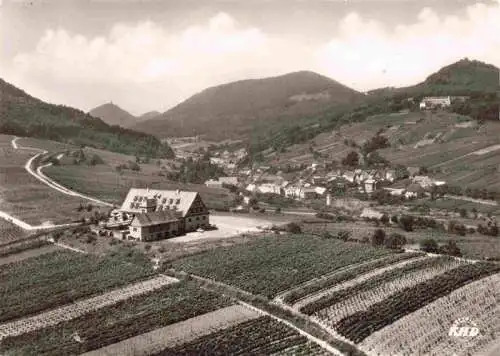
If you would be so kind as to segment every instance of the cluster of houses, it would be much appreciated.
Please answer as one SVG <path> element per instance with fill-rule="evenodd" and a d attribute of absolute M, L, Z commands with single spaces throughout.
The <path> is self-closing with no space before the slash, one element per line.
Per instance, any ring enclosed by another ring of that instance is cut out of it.
<path fill-rule="evenodd" d="M 210 162 L 213 164 L 223 168 L 229 171 L 233 171 L 236 169 L 237 163 L 243 159 L 247 154 L 246 150 L 243 148 L 232 152 L 226 150 L 222 152 L 215 152 L 210 159 Z"/>
<path fill-rule="evenodd" d="M 220 187 L 226 184 L 235 185 L 244 189 L 249 196 L 256 193 L 265 194 L 274 194 L 297 200 L 315 199 L 325 197 L 334 190 L 340 189 L 344 191 L 346 187 L 356 188 L 358 191 L 370 194 L 376 189 L 378 183 L 384 181 L 390 183 L 394 182 L 395 178 L 395 171 L 391 169 L 387 169 L 365 170 L 361 169 L 351 170 L 339 170 L 327 172 L 322 172 L 319 166 L 314 164 L 302 172 L 301 177 L 295 177 L 288 180 L 282 174 L 269 174 L 263 169 L 258 169 L 249 174 L 248 172 L 241 172 L 240 178 L 236 177 L 222 177 L 217 180 L 209 180 L 204 183 L 208 187 Z"/>
<path fill-rule="evenodd" d="M 210 227 L 209 218 L 209 212 L 201 198 L 197 192 L 174 190 L 160 190 L 131 188 L 121 207 L 113 210 L 108 221 L 101 223 L 98 230 L 102 233 L 123 239 L 128 239 L 140 241 L 153 241 L 183 235 L 187 233 Z"/>

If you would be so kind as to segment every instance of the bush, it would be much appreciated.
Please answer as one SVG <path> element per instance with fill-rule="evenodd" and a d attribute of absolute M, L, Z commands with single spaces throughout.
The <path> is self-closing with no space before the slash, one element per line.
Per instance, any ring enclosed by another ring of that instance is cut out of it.
<path fill-rule="evenodd" d="M 450 220 L 448 227 L 448 231 L 451 233 L 457 234 L 461 236 L 465 236 L 467 232 L 467 229 L 464 224 L 461 224 L 453 220 L 451 222 Z"/>
<path fill-rule="evenodd" d="M 94 154 L 90 160 L 88 164 L 92 166 L 99 165 L 106 163 L 104 161 L 99 155 L 95 154 Z"/>
<path fill-rule="evenodd" d="M 357 152 L 353 151 L 350 151 L 344 159 L 342 159 L 342 165 L 351 167 L 355 167 L 359 165 L 359 155 Z"/>
<path fill-rule="evenodd" d="M 384 243 L 386 235 L 384 230 L 380 229 L 376 229 L 373 234 L 371 240 L 373 246 L 380 246 L 384 245 Z"/>
<path fill-rule="evenodd" d="M 381 218 L 380 217 L 380 221 L 385 225 L 388 225 L 390 220 L 388 215 L 387 214 L 383 214 Z"/>
<path fill-rule="evenodd" d="M 91 244 L 89 243 L 94 243 L 97 239 L 94 235 L 87 235 L 86 238 L 85 243 Z"/>
<path fill-rule="evenodd" d="M 452 256 L 461 257 L 462 255 L 460 249 L 457 245 L 455 241 L 451 240 L 444 245 L 439 248 L 440 253 Z"/>
<path fill-rule="evenodd" d="M 401 249 L 407 242 L 406 238 L 403 234 L 394 233 L 385 238 L 384 243 L 385 247 L 392 249 Z"/>
<path fill-rule="evenodd" d="M 429 238 L 422 240 L 420 243 L 420 250 L 430 253 L 438 253 L 439 251 L 439 247 L 437 243 L 434 239 L 430 238 Z"/>
<path fill-rule="evenodd" d="M 414 222 L 414 218 L 412 216 L 406 215 L 402 215 L 399 219 L 399 224 L 403 230 L 407 231 L 408 232 L 413 231 Z"/>
<path fill-rule="evenodd" d="M 298 234 L 302 233 L 302 229 L 300 225 L 294 222 L 290 222 L 292 223 L 288 223 L 285 228 L 285 231 L 292 234 Z"/>
<path fill-rule="evenodd" d="M 342 230 L 337 233 L 337 238 L 343 241 L 348 241 L 350 237 L 351 233 L 351 232 L 346 230 Z"/>

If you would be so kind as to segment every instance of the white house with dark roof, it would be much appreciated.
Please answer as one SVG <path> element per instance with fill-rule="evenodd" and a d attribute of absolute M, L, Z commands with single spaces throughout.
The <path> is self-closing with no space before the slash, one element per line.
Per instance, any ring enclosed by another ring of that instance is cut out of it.
<path fill-rule="evenodd" d="M 131 230 L 131 236 L 139 239 L 137 234 L 139 230 L 133 231 L 134 227 L 154 222 L 154 225 L 162 225 L 161 218 L 168 219 L 163 222 L 172 226 L 172 216 L 177 217 L 178 221 L 177 227 L 168 231 L 175 232 L 179 235 L 209 226 L 209 213 L 199 194 L 195 192 L 175 190 L 164 190 L 132 188 L 127 195 L 120 209 L 120 211 L 133 215 L 132 221 L 136 226 L 130 226 Z M 151 225 L 147 225 L 146 233 L 152 229 Z M 166 229 L 154 233 L 165 233 Z"/>

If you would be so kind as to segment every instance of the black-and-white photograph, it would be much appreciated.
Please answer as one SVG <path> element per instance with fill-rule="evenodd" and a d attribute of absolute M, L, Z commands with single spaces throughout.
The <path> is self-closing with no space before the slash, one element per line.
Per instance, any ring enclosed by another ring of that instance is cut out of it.
<path fill-rule="evenodd" d="M 500 8 L 500 0 L 0 0 L 0 356 L 268 356 L 500 356 Z"/>

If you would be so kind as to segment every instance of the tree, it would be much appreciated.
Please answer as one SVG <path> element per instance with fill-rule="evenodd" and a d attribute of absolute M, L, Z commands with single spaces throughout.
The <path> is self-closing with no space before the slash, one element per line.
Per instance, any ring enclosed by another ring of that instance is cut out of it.
<path fill-rule="evenodd" d="M 444 254 L 452 256 L 461 257 L 462 253 L 460 249 L 457 245 L 455 241 L 451 240 L 449 240 L 446 244 L 440 247 L 439 250 L 442 254 Z"/>
<path fill-rule="evenodd" d="M 422 240 L 420 243 L 420 250 L 430 253 L 438 253 L 439 251 L 439 247 L 437 243 L 434 239 L 430 238 L 429 238 Z"/>
<path fill-rule="evenodd" d="M 373 246 L 380 246 L 384 245 L 384 241 L 386 236 L 385 231 L 381 229 L 376 229 L 373 234 L 372 237 L 371 241 Z"/>
<path fill-rule="evenodd" d="M 405 236 L 401 234 L 395 233 L 392 234 L 385 238 L 384 244 L 387 248 L 394 249 L 401 249 L 403 245 L 405 245 L 407 241 Z"/>
<path fill-rule="evenodd" d="M 302 230 L 299 224 L 295 223 L 296 222 L 292 222 L 286 225 L 286 231 L 292 234 L 299 234 L 303 231 Z"/>
<path fill-rule="evenodd" d="M 400 179 L 404 179 L 408 178 L 410 174 L 409 173 L 408 169 L 404 165 L 398 164 L 395 168 L 395 178 L 399 180 Z"/>
<path fill-rule="evenodd" d="M 383 214 L 381 218 L 380 219 L 380 220 L 383 224 L 387 226 L 388 225 L 390 220 L 388 215 L 387 214 Z"/>
<path fill-rule="evenodd" d="M 408 232 L 413 231 L 414 219 L 412 216 L 406 215 L 402 215 L 399 219 L 399 223 L 402 228 L 406 231 Z"/>
<path fill-rule="evenodd" d="M 359 165 L 359 155 L 357 152 L 353 151 L 352 151 L 347 154 L 347 155 L 342 161 L 342 163 L 344 166 L 355 167 Z"/>

